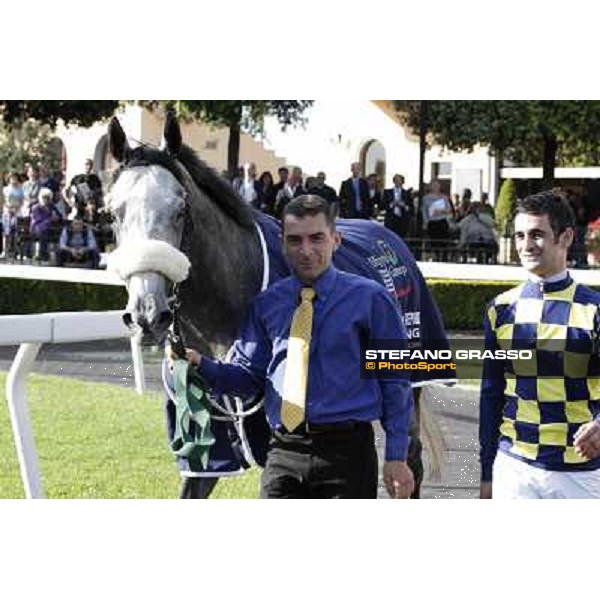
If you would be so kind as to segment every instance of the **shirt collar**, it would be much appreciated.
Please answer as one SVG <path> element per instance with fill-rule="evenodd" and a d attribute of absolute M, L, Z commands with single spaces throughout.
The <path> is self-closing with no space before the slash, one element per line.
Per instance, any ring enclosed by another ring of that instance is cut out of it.
<path fill-rule="evenodd" d="M 555 283 L 563 280 L 568 277 L 568 272 L 566 269 L 561 272 L 551 276 L 544 278 L 539 276 L 532 273 L 529 274 L 529 279 L 535 283 L 541 283 L 539 282 L 548 283 Z"/>
<path fill-rule="evenodd" d="M 546 278 L 539 277 L 531 273 L 525 287 L 530 288 L 538 288 L 542 291 L 548 293 L 556 292 L 564 290 L 572 284 L 573 280 L 567 270 L 562 271 L 562 272 Z"/>
<path fill-rule="evenodd" d="M 337 278 L 337 269 L 331 265 L 313 282 L 312 286 L 315 291 L 316 297 L 324 302 L 333 289 Z M 296 277 L 294 277 L 294 292 L 299 296 L 301 288 L 306 286 Z"/>
<path fill-rule="evenodd" d="M 569 272 L 565 268 L 565 270 L 555 274 L 556 275 L 550 275 L 550 277 L 541 277 L 532 273 L 529 274 L 529 279 L 535 283 L 555 283 L 559 281 L 563 281 L 565 279 L 569 276 Z"/>

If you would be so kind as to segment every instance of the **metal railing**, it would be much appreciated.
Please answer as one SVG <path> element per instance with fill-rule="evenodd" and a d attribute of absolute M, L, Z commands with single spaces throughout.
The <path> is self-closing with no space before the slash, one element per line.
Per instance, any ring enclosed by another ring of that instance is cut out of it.
<path fill-rule="evenodd" d="M 30 422 L 26 389 L 27 376 L 32 369 L 39 351 L 44 343 L 61 343 L 130 337 L 137 391 L 141 394 L 144 390 L 143 362 L 140 343 L 123 324 L 121 311 L 52 313 L 28 315 L 8 315 L 0 316 L 0 345 L 10 345 L 19 344 L 19 349 L 7 376 L 6 385 L 6 393 L 10 417 L 25 494 L 28 499 L 43 498 L 43 490 L 38 463 L 36 446 Z"/>
<path fill-rule="evenodd" d="M 64 313 L 50 313 L 23 315 L 0 315 L 0 345 L 19 345 L 19 349 L 9 371 L 6 383 L 6 394 L 26 498 L 43 498 L 43 490 L 40 477 L 35 443 L 30 424 L 26 390 L 26 379 L 34 364 L 39 351 L 44 343 L 61 343 L 107 339 L 130 338 L 136 391 L 141 394 L 145 392 L 145 382 L 143 356 L 139 337 L 133 336 L 122 322 L 122 311 L 109 311 L 95 312 L 84 311 Z M 22 265 L 0 265 L 0 278 L 11 278 L 88 283 L 119 286 L 125 285 L 115 274 L 104 271 L 81 269 L 66 269 L 55 267 L 38 267 Z"/>
<path fill-rule="evenodd" d="M 497 264 L 519 266 L 520 262 L 514 248 L 514 244 L 510 238 L 501 238 L 499 245 L 494 246 L 483 244 L 467 244 L 462 247 L 457 239 L 437 239 L 409 237 L 403 239 L 410 249 L 417 261 L 430 262 L 429 261 L 466 264 L 471 263 L 492 265 Z M 588 265 L 588 249 L 585 243 L 574 243 L 571 247 L 568 254 L 569 266 L 576 268 L 598 268 L 598 265 Z"/>

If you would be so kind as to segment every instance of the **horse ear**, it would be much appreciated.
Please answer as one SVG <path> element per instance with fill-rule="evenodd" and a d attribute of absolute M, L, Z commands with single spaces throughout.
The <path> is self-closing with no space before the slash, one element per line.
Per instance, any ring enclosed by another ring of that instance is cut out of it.
<path fill-rule="evenodd" d="M 125 134 L 117 118 L 113 117 L 110 122 L 108 134 L 109 140 L 109 150 L 112 156 L 120 163 L 124 161 L 130 150 Z"/>
<path fill-rule="evenodd" d="M 174 110 L 170 109 L 166 112 L 166 117 L 164 131 L 164 139 L 163 146 L 169 154 L 177 155 L 182 145 L 182 136 L 178 120 Z"/>

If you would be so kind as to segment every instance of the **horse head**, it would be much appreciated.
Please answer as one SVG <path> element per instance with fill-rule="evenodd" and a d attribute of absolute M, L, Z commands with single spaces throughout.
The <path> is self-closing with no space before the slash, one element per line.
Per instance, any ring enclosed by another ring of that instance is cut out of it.
<path fill-rule="evenodd" d="M 164 141 L 161 149 L 142 146 L 131 148 L 117 117 L 113 118 L 109 126 L 109 151 L 119 164 L 108 198 L 108 206 L 114 217 L 117 248 L 108 258 L 108 267 L 117 272 L 126 283 L 128 292 L 128 302 L 124 319 L 128 326 L 142 328 L 144 342 L 163 342 L 172 319 L 172 314 L 168 299 L 170 284 L 178 284 L 187 278 L 190 266 L 187 256 L 180 250 L 185 229 L 187 206 L 186 202 L 187 192 L 181 176 L 176 167 L 176 157 L 182 145 L 181 133 L 176 117 L 168 111 L 164 129 Z"/>

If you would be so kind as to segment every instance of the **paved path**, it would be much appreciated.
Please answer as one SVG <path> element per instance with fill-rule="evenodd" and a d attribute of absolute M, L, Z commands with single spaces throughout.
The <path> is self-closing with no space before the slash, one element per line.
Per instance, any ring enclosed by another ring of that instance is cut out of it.
<path fill-rule="evenodd" d="M 477 420 L 478 396 L 476 390 L 457 387 L 452 388 L 436 387 L 429 402 L 431 409 L 437 418 L 444 436 L 446 445 L 446 460 L 440 481 L 431 481 L 426 474 L 422 492 L 422 498 L 474 498 L 478 493 Z M 128 340 L 111 340 L 92 342 L 43 346 L 33 372 L 116 384 L 134 388 L 133 370 Z M 159 370 L 160 353 L 145 349 L 144 354 L 147 387 L 151 390 L 160 390 Z M 8 371 L 17 347 L 0 347 L 0 370 Z M 380 484 L 380 497 L 385 499 L 386 493 Z M 381 457 L 383 444 L 378 443 Z M 377 438 L 383 439 L 380 432 Z"/>

